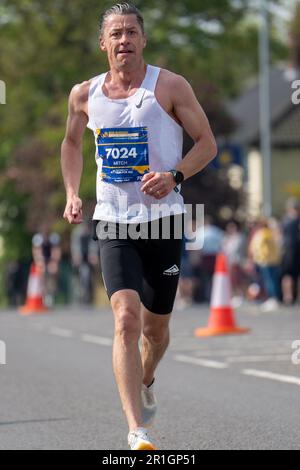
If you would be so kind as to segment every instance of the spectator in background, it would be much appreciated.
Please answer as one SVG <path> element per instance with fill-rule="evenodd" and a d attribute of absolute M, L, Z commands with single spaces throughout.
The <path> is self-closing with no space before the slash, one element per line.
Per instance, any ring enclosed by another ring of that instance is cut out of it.
<path fill-rule="evenodd" d="M 245 285 L 245 277 L 242 266 L 246 257 L 246 241 L 245 237 L 239 228 L 236 222 L 231 222 L 226 225 L 225 235 L 222 241 L 222 250 L 225 254 L 227 258 L 233 294 L 233 303 L 236 307 L 240 305 L 245 295 L 246 286 Z"/>
<path fill-rule="evenodd" d="M 56 303 L 60 304 L 65 305 L 69 304 L 72 300 L 72 282 L 73 270 L 71 261 L 70 246 L 69 234 L 64 233 L 61 239 L 61 255 L 59 267 L 59 273 L 57 287 Z"/>
<path fill-rule="evenodd" d="M 246 244 L 247 258 L 244 266 L 244 270 L 247 280 L 248 287 L 247 288 L 247 298 L 251 301 L 263 301 L 265 297 L 264 298 L 263 291 L 263 284 L 259 267 L 255 263 L 251 254 L 250 249 L 252 240 L 256 232 L 260 227 L 260 222 L 256 219 L 251 219 L 246 221 Z"/>
<path fill-rule="evenodd" d="M 94 276 L 95 272 L 94 267 L 98 265 L 99 261 L 98 244 L 93 239 L 93 228 L 91 224 L 86 221 L 79 225 L 72 231 L 71 242 L 71 249 L 72 263 L 75 270 L 76 279 L 78 286 L 75 290 L 76 296 L 75 301 L 84 304 L 92 304 L 94 297 Z"/>
<path fill-rule="evenodd" d="M 269 220 L 262 220 L 259 225 L 250 242 L 249 248 L 249 252 L 254 262 L 258 268 L 262 278 L 265 291 L 268 300 L 261 305 L 261 310 L 265 312 L 275 310 L 279 307 L 280 294 L 280 271 L 281 253 L 280 246 L 276 237 L 269 225 Z"/>
<path fill-rule="evenodd" d="M 45 296 L 44 301 L 47 307 L 52 307 L 54 303 L 57 291 L 57 287 L 59 272 L 59 268 L 61 255 L 60 238 L 59 234 L 54 232 L 49 235 L 46 229 L 41 233 L 35 234 L 32 240 L 32 253 L 34 262 L 40 266 L 44 273 Z"/>
<path fill-rule="evenodd" d="M 296 199 L 292 198 L 287 201 L 286 208 L 286 214 L 282 222 L 283 242 L 282 274 L 282 282 L 283 302 L 287 305 L 293 304 L 296 300 L 299 286 L 300 268 L 300 226 L 299 203 Z"/>
<path fill-rule="evenodd" d="M 180 275 L 177 294 L 176 299 L 176 309 L 183 309 L 193 304 L 194 300 L 195 275 L 195 250 L 188 250 L 186 247 L 188 241 L 193 239 L 193 234 L 196 234 L 196 221 L 192 220 L 189 225 L 187 224 L 185 228 L 185 233 L 183 239 L 183 248 L 181 264 Z M 197 256 L 196 265 L 198 261 L 198 257 Z"/>
<path fill-rule="evenodd" d="M 203 247 L 201 251 L 200 260 L 200 274 L 201 280 L 203 284 L 203 293 L 205 301 L 209 302 L 211 297 L 212 284 L 212 280 L 214 272 L 216 259 L 217 255 L 221 252 L 222 248 L 222 243 L 224 235 L 224 232 L 219 228 L 213 224 L 213 220 L 211 216 L 207 215 L 204 219 L 204 240 Z"/>
<path fill-rule="evenodd" d="M 26 295 L 26 286 L 25 263 L 19 260 L 9 262 L 6 269 L 5 278 L 5 288 L 8 302 L 10 306 L 14 307 L 22 305 L 24 303 Z"/>

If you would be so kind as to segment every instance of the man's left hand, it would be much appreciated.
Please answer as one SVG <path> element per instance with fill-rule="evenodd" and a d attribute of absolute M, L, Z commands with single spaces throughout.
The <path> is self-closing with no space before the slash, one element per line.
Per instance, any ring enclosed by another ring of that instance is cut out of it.
<path fill-rule="evenodd" d="M 143 176 L 141 181 L 145 184 L 142 185 L 141 190 L 144 194 L 147 194 L 154 197 L 159 200 L 163 198 L 169 194 L 173 190 L 176 185 L 172 173 L 168 172 L 149 172 Z"/>

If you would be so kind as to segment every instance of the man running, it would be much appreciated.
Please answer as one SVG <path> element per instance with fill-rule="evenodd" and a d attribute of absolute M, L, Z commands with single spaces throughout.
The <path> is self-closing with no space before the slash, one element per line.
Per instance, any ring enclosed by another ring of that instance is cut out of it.
<path fill-rule="evenodd" d="M 99 43 L 101 51 L 107 54 L 110 70 L 76 86 L 70 92 L 66 134 L 62 144 L 62 168 L 67 200 L 64 216 L 72 225 L 82 223 L 82 202 L 78 195 L 83 164 L 82 151 L 82 139 L 86 125 L 93 131 L 96 143 L 97 183 L 97 202 L 93 219 L 98 222 L 97 231 L 103 280 L 115 318 L 115 332 L 113 348 L 113 367 L 122 404 L 129 426 L 128 442 L 131 450 L 152 450 L 156 448 L 145 429 L 153 420 L 156 409 L 156 401 L 153 390 L 155 371 L 167 348 L 169 340 L 169 323 L 178 283 L 182 245 L 182 238 L 175 236 L 175 221 L 184 217 L 184 203 L 180 191 L 180 183 L 202 170 L 216 156 L 216 144 L 207 119 L 190 86 L 184 78 L 174 73 L 145 63 L 143 53 L 146 43 L 143 19 L 140 12 L 132 5 L 123 2 L 107 10 L 101 17 Z M 155 223 L 160 237 L 129 237 L 127 231 L 149 233 L 149 224 Z M 183 128 L 195 142 L 193 147 L 182 160 Z M 169 239 L 163 238 L 161 231 L 165 220 L 171 224 Z M 140 353 L 138 342 L 142 334 L 142 349 Z M 157 206 L 161 207 L 161 211 L 154 211 Z"/>

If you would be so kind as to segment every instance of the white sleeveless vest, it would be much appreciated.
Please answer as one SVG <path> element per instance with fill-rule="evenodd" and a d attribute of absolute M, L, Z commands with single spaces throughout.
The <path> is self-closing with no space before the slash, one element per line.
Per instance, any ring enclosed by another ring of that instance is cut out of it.
<path fill-rule="evenodd" d="M 164 216 L 185 213 L 184 202 L 180 192 L 171 191 L 167 196 L 159 200 L 149 195 L 145 195 L 140 189 L 143 184 L 140 180 L 145 171 L 152 171 L 163 172 L 175 168 L 182 158 L 183 131 L 181 126 L 172 119 L 159 104 L 154 93 L 160 69 L 147 64 L 147 70 L 143 83 L 135 94 L 125 99 L 110 99 L 104 95 L 102 88 L 107 72 L 92 79 L 89 92 L 88 107 L 89 121 L 87 125 L 94 133 L 96 146 L 97 180 L 96 184 L 97 194 L 97 202 L 93 219 L 124 223 L 144 223 Z"/>

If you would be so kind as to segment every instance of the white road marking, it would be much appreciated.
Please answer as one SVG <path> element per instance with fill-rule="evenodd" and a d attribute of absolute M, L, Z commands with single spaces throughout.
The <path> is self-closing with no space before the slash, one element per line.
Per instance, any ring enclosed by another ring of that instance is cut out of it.
<path fill-rule="evenodd" d="M 226 342 L 229 348 L 232 343 L 233 347 L 246 348 L 246 349 L 256 347 L 262 348 L 273 347 L 285 347 L 283 346 L 289 347 L 294 340 L 292 339 L 269 339 L 257 338 L 253 337 L 250 339 L 246 337 L 241 338 L 231 338 L 227 337 L 229 338 L 223 338 L 223 342 L 226 339 Z"/>
<path fill-rule="evenodd" d="M 245 349 L 260 348 L 282 348 L 286 347 L 289 348 L 291 344 L 296 338 L 286 339 L 269 339 L 257 338 L 253 337 L 250 339 L 246 337 L 241 337 L 233 339 L 229 337 L 223 337 L 223 345 L 225 344 L 228 349 L 232 347 L 234 349 L 241 348 Z M 199 349 L 208 350 L 202 339 L 200 343 L 198 338 L 191 337 L 187 338 L 183 337 L 176 337 L 176 336 L 172 338 L 170 347 L 175 348 L 181 348 L 186 346 L 193 347 L 198 347 Z"/>
<path fill-rule="evenodd" d="M 300 386 L 300 377 L 291 376 L 273 373 L 266 371 L 262 371 L 249 369 L 245 369 L 241 372 L 245 375 L 268 379 L 277 381 L 285 383 L 294 384 Z"/>
<path fill-rule="evenodd" d="M 211 368 L 220 369 L 224 369 L 228 367 L 228 364 L 227 364 L 220 362 L 207 360 L 188 356 L 180 355 L 179 355 L 174 356 L 174 357 L 176 361 L 188 363 L 200 366 Z"/>
<path fill-rule="evenodd" d="M 96 344 L 103 346 L 111 346 L 113 343 L 113 341 L 109 338 L 102 337 L 90 335 L 88 334 L 84 334 L 81 336 L 81 340 L 85 342 Z"/>
<path fill-rule="evenodd" d="M 251 356 L 242 356 L 230 357 L 226 357 L 226 362 L 232 363 L 245 362 L 268 362 L 287 361 L 291 361 L 291 354 L 287 355 L 271 355 Z"/>
<path fill-rule="evenodd" d="M 240 350 L 229 350 L 231 349 L 225 350 L 220 350 L 217 349 L 213 350 L 199 350 L 195 353 L 198 357 L 207 356 L 214 357 L 240 355 L 244 353 L 244 351 Z"/>
<path fill-rule="evenodd" d="M 217 349 L 213 350 L 199 350 L 194 353 L 198 357 L 208 356 L 211 357 L 221 357 L 219 356 L 231 357 L 235 356 L 240 357 L 238 356 L 247 357 L 245 354 L 248 351 L 240 350 L 229 349 L 227 350 L 220 350 Z M 267 355 L 271 356 L 281 355 L 284 353 L 287 355 L 289 351 L 287 348 L 281 348 L 277 349 L 272 349 L 268 350 L 262 349 L 260 352 L 259 350 L 260 356 Z"/>
<path fill-rule="evenodd" d="M 50 334 L 61 337 L 66 338 L 70 338 L 74 337 L 74 333 L 71 330 L 59 328 L 57 327 L 51 327 L 49 331 L 50 333 Z"/>

